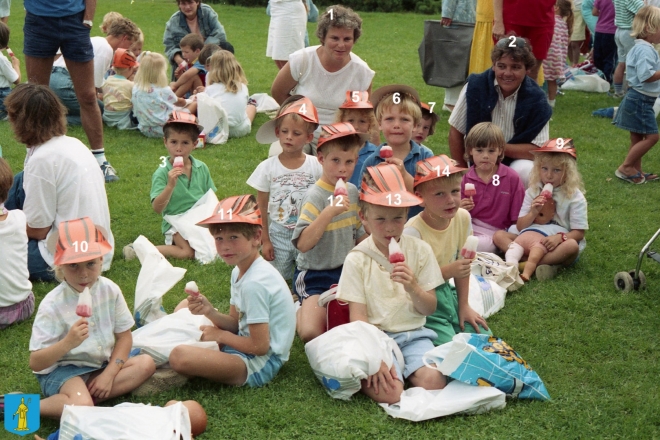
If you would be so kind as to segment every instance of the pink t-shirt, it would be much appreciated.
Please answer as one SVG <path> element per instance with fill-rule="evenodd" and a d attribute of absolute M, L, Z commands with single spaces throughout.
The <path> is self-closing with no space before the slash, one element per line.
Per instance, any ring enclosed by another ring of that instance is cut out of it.
<path fill-rule="evenodd" d="M 612 0 L 595 0 L 594 4 L 594 8 L 599 9 L 599 14 L 595 30 L 599 33 L 611 34 L 615 34 L 617 28 L 614 21 L 615 19 L 615 12 L 614 5 Z"/>
<path fill-rule="evenodd" d="M 475 206 L 470 212 L 472 219 L 477 219 L 499 229 L 507 229 L 517 221 L 525 194 L 525 189 L 517 173 L 506 165 L 500 164 L 495 174 L 489 183 L 484 183 L 478 176 L 473 166 L 464 176 L 461 185 L 461 198 L 465 198 L 464 189 L 465 183 L 473 183 L 477 193 L 473 198 Z"/>

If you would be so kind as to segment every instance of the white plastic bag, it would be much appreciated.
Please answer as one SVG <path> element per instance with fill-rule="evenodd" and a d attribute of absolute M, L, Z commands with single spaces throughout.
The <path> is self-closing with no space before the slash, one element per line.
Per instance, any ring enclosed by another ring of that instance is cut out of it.
<path fill-rule="evenodd" d="M 186 269 L 173 267 L 149 240 L 143 236 L 139 236 L 132 244 L 142 266 L 137 281 L 134 305 L 134 317 L 138 328 L 167 314 L 162 307 L 162 296 L 181 280 L 186 273 Z"/>
<path fill-rule="evenodd" d="M 500 310 L 504 307 L 507 290 L 496 283 L 479 275 L 471 274 L 469 278 L 469 293 L 468 300 L 470 307 L 478 313 L 484 318 L 488 318 Z M 453 279 L 450 281 L 453 283 Z"/>
<path fill-rule="evenodd" d="M 206 136 L 205 143 L 216 144 L 223 144 L 227 142 L 229 136 L 228 117 L 226 112 L 219 102 L 204 92 L 196 94 L 198 106 L 197 112 L 200 123 L 204 128 L 204 132 Z"/>
<path fill-rule="evenodd" d="M 573 77 L 564 83 L 561 87 L 562 90 L 573 90 L 589 92 L 606 93 L 610 88 L 610 84 L 605 80 L 594 74 L 595 75 L 579 75 Z"/>
<path fill-rule="evenodd" d="M 392 365 L 395 351 L 402 371 L 404 367 L 403 357 L 395 341 L 373 325 L 360 321 L 356 321 L 336 327 L 307 343 L 305 349 L 311 368 L 330 396 L 338 399 L 349 400 L 351 396 L 361 389 L 361 380 L 376 373 L 384 361 L 389 369 Z"/>
<path fill-rule="evenodd" d="M 428 390 L 418 387 L 409 388 L 402 393 L 400 402 L 391 405 L 385 404 L 379 404 L 391 417 L 406 419 L 412 421 L 421 421 L 458 413 L 465 414 L 481 414 L 496 409 L 501 409 L 506 406 L 505 395 L 502 391 L 491 387 L 475 387 L 456 381 L 452 381 L 443 390 Z"/>
<path fill-rule="evenodd" d="M 180 402 L 167 407 L 160 407 L 126 402 L 113 407 L 81 406 L 65 405 L 60 421 L 59 440 L 72 440 L 76 434 L 82 435 L 83 440 L 180 440 L 191 440 L 191 426 L 189 414 L 187 408 Z"/>
<path fill-rule="evenodd" d="M 510 263 L 507 263 L 495 254 L 484 252 L 477 252 L 477 256 L 473 261 L 471 265 L 471 273 L 477 276 L 481 276 L 489 280 L 493 281 L 501 287 L 510 292 L 516 290 L 524 285 L 519 273 L 518 266 Z"/>
<path fill-rule="evenodd" d="M 192 315 L 188 309 L 184 308 L 172 314 L 167 315 L 132 332 L 134 348 L 140 348 L 142 352 L 150 355 L 159 369 L 168 363 L 169 356 L 174 348 L 179 345 L 189 345 L 219 351 L 218 344 L 212 341 L 200 341 L 202 333 L 199 326 L 206 325 L 213 325 L 209 319 L 201 315 Z"/>
<path fill-rule="evenodd" d="M 205 195 L 201 198 L 187 211 L 181 214 L 173 215 L 165 215 L 164 219 L 174 227 L 177 231 L 190 245 L 195 251 L 195 258 L 204 265 L 212 262 L 218 257 L 213 236 L 209 233 L 209 229 L 197 225 L 197 223 L 208 218 L 213 215 L 218 203 L 218 198 L 211 188 Z"/>
<path fill-rule="evenodd" d="M 271 96 L 266 93 L 256 93 L 249 97 L 257 102 L 257 113 L 265 113 L 269 112 L 276 111 L 281 107 Z"/>

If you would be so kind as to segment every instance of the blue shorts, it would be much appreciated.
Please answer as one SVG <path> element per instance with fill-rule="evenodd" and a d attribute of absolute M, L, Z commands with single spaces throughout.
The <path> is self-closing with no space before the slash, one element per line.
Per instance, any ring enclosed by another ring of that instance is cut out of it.
<path fill-rule="evenodd" d="M 7 116 L 6 109 L 4 103 L 5 98 L 10 94 L 12 89 L 9 87 L 2 87 L 4 88 L 0 88 L 0 120 L 6 118 Z"/>
<path fill-rule="evenodd" d="M 54 57 L 59 49 L 66 60 L 83 63 L 93 60 L 94 54 L 90 38 L 90 29 L 83 24 L 84 11 L 72 15 L 61 17 L 54 17 L 38 16 L 26 11 L 26 16 L 24 24 L 24 48 L 23 53 L 27 56 L 38 58 L 49 58 Z"/>
<path fill-rule="evenodd" d="M 315 295 L 319 295 L 328 290 L 334 284 L 338 284 L 343 266 L 337 268 L 326 270 L 299 270 L 297 267 L 294 273 L 293 284 L 294 293 L 300 298 L 300 302 L 309 297 Z"/>
<path fill-rule="evenodd" d="M 420 368 L 425 366 L 423 360 L 423 355 L 434 348 L 433 340 L 436 338 L 436 334 L 433 330 L 423 327 L 409 331 L 393 333 L 384 332 L 396 342 L 403 355 L 405 364 L 402 374 L 401 368 L 395 356 L 394 363 L 396 369 L 397 375 L 402 382 L 404 378 L 407 378 Z"/>
<path fill-rule="evenodd" d="M 247 369 L 247 377 L 246 381 L 243 385 L 247 384 L 251 387 L 262 387 L 271 381 L 276 376 L 283 364 L 277 355 L 272 354 L 261 356 L 257 356 L 243 353 L 230 347 L 226 346 L 221 349 L 222 352 L 240 357 L 245 364 Z"/>
<path fill-rule="evenodd" d="M 658 127 L 653 107 L 657 98 L 643 94 L 632 88 L 629 88 L 621 103 L 612 123 L 617 127 L 633 133 L 644 134 L 654 134 L 658 133 Z"/>

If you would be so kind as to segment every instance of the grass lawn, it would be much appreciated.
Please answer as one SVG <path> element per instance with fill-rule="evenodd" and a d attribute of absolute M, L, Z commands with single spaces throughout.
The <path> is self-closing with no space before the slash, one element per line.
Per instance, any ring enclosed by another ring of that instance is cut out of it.
<path fill-rule="evenodd" d="M 149 399 L 124 398 L 107 403 L 116 404 L 126 400 L 161 405 L 171 399 L 194 399 L 203 404 L 209 416 L 208 430 L 199 439 L 240 438 L 347 438 L 364 437 L 401 438 L 660 438 L 660 364 L 653 340 L 659 319 L 660 266 L 646 258 L 642 266 L 648 281 L 648 289 L 624 295 L 613 288 L 613 276 L 619 271 L 634 269 L 639 250 L 660 226 L 660 183 L 653 182 L 639 186 L 624 184 L 612 174 L 626 153 L 630 136 L 605 120 L 591 117 L 592 110 L 617 104 L 605 95 L 570 92 L 558 98 L 550 136 L 573 138 L 578 151 L 579 165 L 588 191 L 590 229 L 586 235 L 588 245 L 577 265 L 546 284 L 534 281 L 508 297 L 506 307 L 488 321 L 494 332 L 516 349 L 542 377 L 553 399 L 549 402 L 510 401 L 504 410 L 480 416 L 443 418 L 417 424 L 390 418 L 375 404 L 360 394 L 347 403 L 329 398 L 309 367 L 301 341 L 295 340 L 290 359 L 273 382 L 262 389 L 232 388 L 195 379 L 184 387 Z M 104 275 L 119 284 L 131 308 L 140 265 L 137 260 L 125 262 L 120 249 L 141 234 L 156 244 L 163 242 L 160 232 L 161 217 L 152 210 L 149 202 L 150 178 L 166 151 L 161 141 L 145 138 L 141 134 L 105 128 L 106 153 L 122 180 L 107 186 L 117 251 L 111 270 Z M 423 84 L 417 54 L 426 15 L 363 13 L 363 35 L 353 50 L 377 72 L 373 88 L 396 82 L 416 87 L 424 101 L 443 102 L 443 90 Z M 213 4 L 250 82 L 250 93 L 269 92 L 277 68 L 265 55 L 268 23 L 264 10 Z M 267 117 L 258 115 L 251 136 L 194 153 L 210 167 L 219 198 L 252 191 L 244 182 L 259 162 L 266 158 L 268 147 L 255 142 L 254 134 Z M 28 347 L 32 320 L 3 330 L 0 345 L 0 393 L 15 391 L 38 393 L 40 389 L 28 366 Z M 146 35 L 145 50 L 160 51 L 165 23 L 177 7 L 172 0 L 99 0 L 93 35 L 99 35 L 98 27 L 105 12 L 116 10 L 136 21 Z M 177 260 L 174 264 L 187 269 L 186 278 L 164 297 L 164 308 L 170 312 L 183 297 L 184 282 L 195 279 L 202 290 L 221 311 L 228 311 L 230 268 L 220 261 L 207 266 Z M 25 149 L 15 141 L 7 123 L 0 123 L 0 144 L 15 173 L 22 169 Z M 14 0 L 9 24 L 12 30 L 10 46 L 22 60 L 23 3 Z M 435 134 L 426 143 L 435 153 L 447 153 L 448 114 L 443 112 Z M 660 172 L 660 146 L 645 157 L 644 171 Z M 38 301 L 56 285 L 36 283 L 33 288 Z M 57 428 L 55 421 L 42 420 L 39 434 L 45 436 Z M 68 134 L 88 143 L 81 128 L 71 128 Z M 308 25 L 315 45 L 315 25 Z M 0 438 L 16 438 L 3 431 Z"/>

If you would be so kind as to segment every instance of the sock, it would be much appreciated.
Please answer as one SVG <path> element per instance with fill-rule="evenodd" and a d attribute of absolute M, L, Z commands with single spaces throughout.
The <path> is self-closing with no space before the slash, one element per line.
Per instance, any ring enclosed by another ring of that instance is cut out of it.
<path fill-rule="evenodd" d="M 553 108 L 554 110 L 556 100 L 554 99 L 551 100 L 549 99 L 548 98 L 548 102 L 552 109 Z"/>
<path fill-rule="evenodd" d="M 512 242 L 509 247 L 505 255 L 505 261 L 512 264 L 517 265 L 519 261 L 522 257 L 524 253 L 523 247 L 517 243 Z"/>
<path fill-rule="evenodd" d="M 107 162 L 105 155 L 104 149 L 100 149 L 98 150 L 92 150 L 93 154 L 100 166 Z"/>
<path fill-rule="evenodd" d="M 622 94 L 623 92 L 623 84 L 621 83 L 614 83 L 614 90 L 615 94 Z"/>

